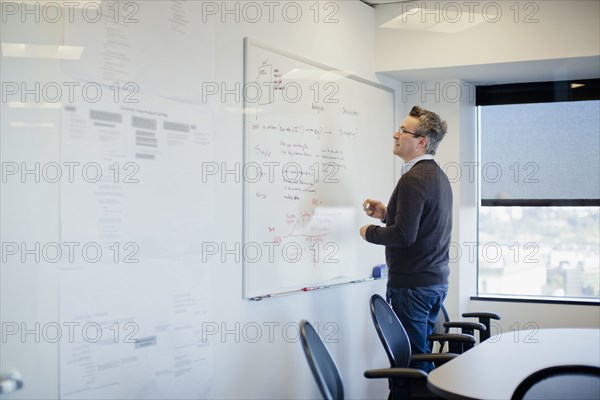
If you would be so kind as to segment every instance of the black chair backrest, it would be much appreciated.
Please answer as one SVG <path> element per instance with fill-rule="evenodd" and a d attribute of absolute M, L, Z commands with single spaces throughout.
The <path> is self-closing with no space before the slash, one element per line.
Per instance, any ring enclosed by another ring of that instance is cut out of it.
<path fill-rule="evenodd" d="M 322 340 L 312 326 L 308 321 L 302 320 L 300 323 L 300 333 L 303 349 L 311 370 L 324 399 L 329 400 L 344 399 L 343 385 L 338 368 Z"/>
<path fill-rule="evenodd" d="M 405 330 L 397 316 L 389 304 L 379 295 L 373 294 L 370 301 L 371 314 L 376 330 L 388 356 L 392 368 L 405 368 L 409 366 L 411 357 L 410 341 Z"/>
<path fill-rule="evenodd" d="M 521 382 L 513 393 L 512 400 L 555 399 L 568 399 L 572 400 L 591 399 L 595 400 L 600 399 L 600 368 L 596 367 L 579 365 L 564 365 L 546 368 L 536 372 L 527 377 Z"/>

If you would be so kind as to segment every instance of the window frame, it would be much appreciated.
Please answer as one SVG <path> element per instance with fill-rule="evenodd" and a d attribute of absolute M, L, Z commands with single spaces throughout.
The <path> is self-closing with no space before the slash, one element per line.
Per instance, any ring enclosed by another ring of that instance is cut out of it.
<path fill-rule="evenodd" d="M 478 162 L 481 162 L 481 106 L 579 101 L 592 100 L 600 100 L 600 79 L 545 82 L 523 83 L 481 86 L 476 86 L 477 130 L 477 150 Z M 600 207 L 600 199 L 485 199 L 481 197 L 481 171 L 479 171 L 477 186 L 477 243 L 480 244 L 480 217 L 481 207 Z M 596 298 L 570 297 L 566 296 L 556 297 L 552 296 L 485 294 L 480 293 L 480 255 L 478 250 L 476 274 L 476 296 L 470 296 L 471 300 L 537 303 L 567 304 L 600 306 L 600 296 Z"/>

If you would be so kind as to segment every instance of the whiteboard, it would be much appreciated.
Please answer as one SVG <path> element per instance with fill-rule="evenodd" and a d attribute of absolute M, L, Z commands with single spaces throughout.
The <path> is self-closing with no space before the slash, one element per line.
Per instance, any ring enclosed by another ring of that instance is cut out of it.
<path fill-rule="evenodd" d="M 359 281 L 368 277 L 373 266 L 384 262 L 383 248 L 363 242 L 359 234 L 359 226 L 376 221 L 365 216 L 361 206 L 365 198 L 373 196 L 390 196 L 394 183 L 392 136 L 394 129 L 394 90 L 389 88 L 246 38 L 245 43 L 244 120 L 244 162 L 241 168 L 244 184 L 243 243 L 241 249 L 243 265 L 243 297 L 257 299 L 277 294 L 321 288 L 336 284 Z"/>

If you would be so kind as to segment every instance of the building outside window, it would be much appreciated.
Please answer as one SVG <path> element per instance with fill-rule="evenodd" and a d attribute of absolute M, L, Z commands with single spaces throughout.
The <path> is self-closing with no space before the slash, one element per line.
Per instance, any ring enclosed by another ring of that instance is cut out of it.
<path fill-rule="evenodd" d="M 480 173 L 478 296 L 489 297 L 527 297 L 598 302 L 600 298 L 600 104 L 597 80 L 577 82 L 560 82 L 479 87 L 477 93 L 479 128 L 479 157 Z"/>

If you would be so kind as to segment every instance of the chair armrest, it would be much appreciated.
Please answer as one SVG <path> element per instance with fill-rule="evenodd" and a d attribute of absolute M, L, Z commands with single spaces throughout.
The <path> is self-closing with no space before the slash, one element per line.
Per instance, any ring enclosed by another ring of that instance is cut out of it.
<path fill-rule="evenodd" d="M 467 313 L 462 313 L 463 317 L 467 318 L 471 317 L 474 318 L 478 318 L 480 323 L 482 323 L 489 329 L 486 331 L 480 331 L 480 339 L 482 342 L 486 340 L 490 337 L 491 333 L 491 319 L 501 320 L 501 318 L 498 314 L 489 312 L 471 312 Z"/>
<path fill-rule="evenodd" d="M 463 313 L 462 316 L 466 318 L 472 317 L 475 318 L 488 318 L 493 319 L 500 320 L 501 318 L 498 314 L 489 312 L 470 312 L 466 313 Z"/>
<path fill-rule="evenodd" d="M 450 321 L 452 322 L 447 322 L 443 323 L 443 326 L 449 328 L 455 328 L 466 329 L 472 332 L 475 330 L 483 331 L 487 330 L 486 326 L 484 324 L 476 322 L 456 321 Z"/>
<path fill-rule="evenodd" d="M 466 333 L 462 334 L 437 334 L 429 335 L 427 338 L 430 343 L 430 345 L 433 349 L 433 343 L 437 341 L 440 345 L 440 353 L 446 342 L 448 344 L 448 352 L 450 353 L 461 354 L 470 349 L 474 346 L 476 341 L 474 336 Z"/>
<path fill-rule="evenodd" d="M 441 341 L 458 342 L 469 343 L 474 344 L 476 341 L 474 336 L 466 334 L 432 334 L 427 337 L 428 340 L 433 341 Z"/>
<path fill-rule="evenodd" d="M 449 361 L 450 361 L 458 356 L 458 354 L 450 353 L 427 353 L 425 354 L 416 354 L 411 356 L 411 362 L 433 362 L 436 366 L 440 366 L 444 364 Z"/>
<path fill-rule="evenodd" d="M 364 372 L 364 377 L 371 379 L 375 378 L 376 379 L 380 378 L 393 379 L 427 379 L 428 374 L 422 370 L 410 368 L 385 368 L 383 369 L 368 370 Z"/>

